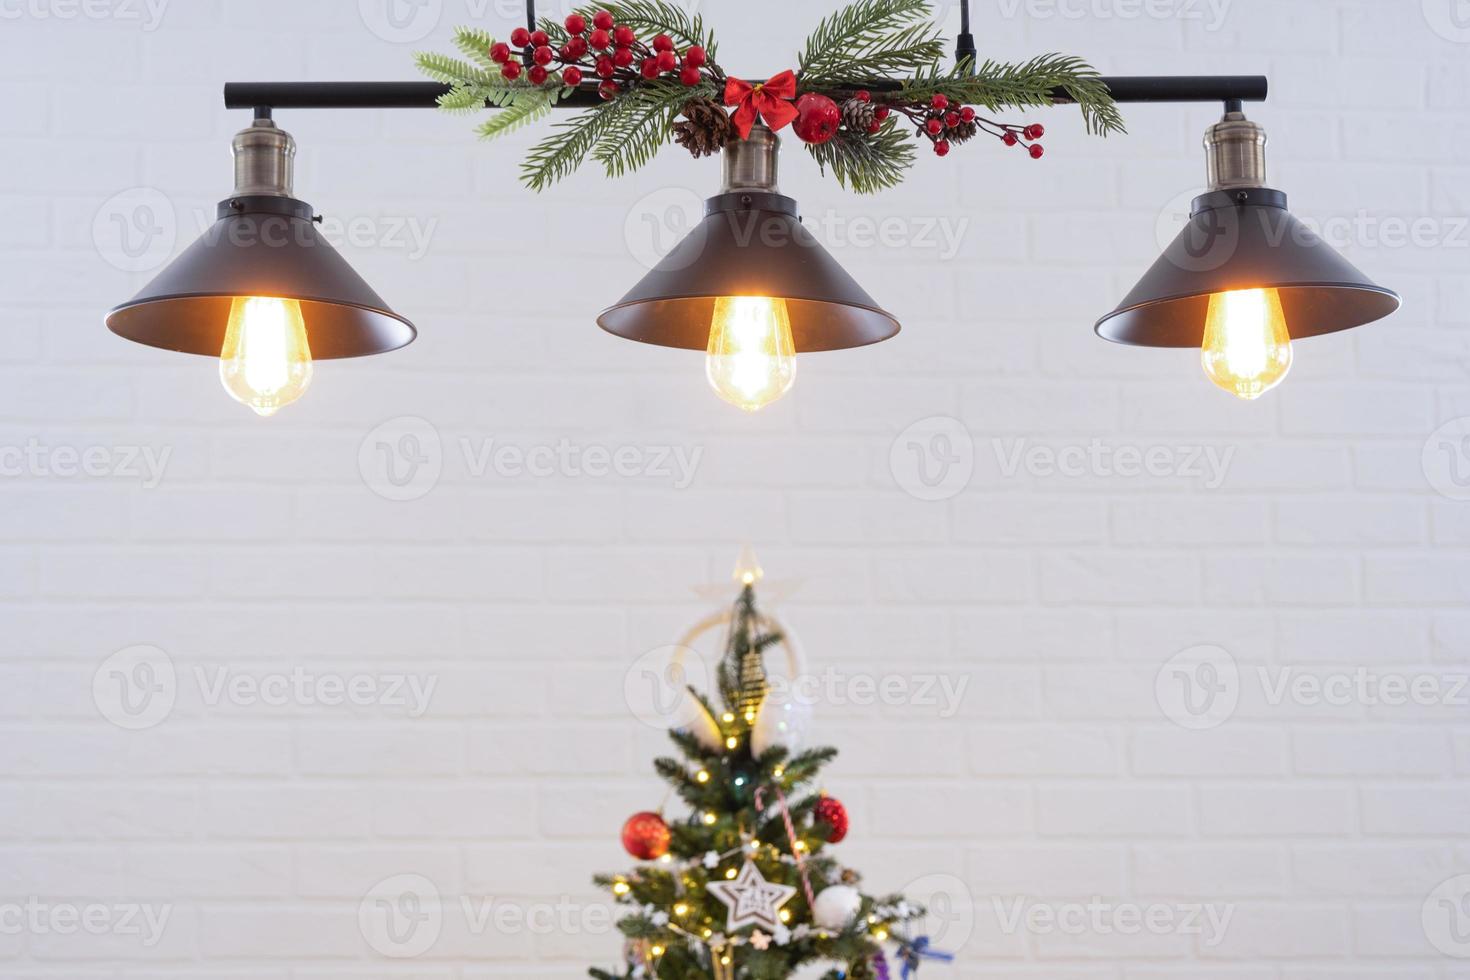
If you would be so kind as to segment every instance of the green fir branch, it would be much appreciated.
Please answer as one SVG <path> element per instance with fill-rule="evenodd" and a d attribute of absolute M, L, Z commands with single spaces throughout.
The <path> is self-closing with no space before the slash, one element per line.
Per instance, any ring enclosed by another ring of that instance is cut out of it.
<path fill-rule="evenodd" d="M 914 72 L 937 62 L 943 55 L 942 41 L 928 0 L 858 0 L 823 19 L 807 41 L 799 62 L 799 75 L 804 88 L 818 88 L 898 72 Z"/>
<path fill-rule="evenodd" d="M 455 29 L 454 42 L 461 52 L 474 63 L 488 71 L 498 74 L 500 66 L 490 58 L 490 48 L 496 43 L 496 39 L 487 31 L 477 28 L 460 26 Z"/>
<path fill-rule="evenodd" d="M 435 80 L 447 84 L 458 86 L 486 86 L 495 85 L 502 81 L 498 71 L 492 74 L 459 59 L 436 52 L 419 52 L 415 54 L 416 65 L 422 73 Z"/>
<path fill-rule="evenodd" d="M 661 33 L 669 35 L 680 49 L 693 45 L 704 46 L 710 66 L 716 63 L 716 40 L 706 29 L 701 15 L 689 13 L 676 4 L 654 0 L 621 0 L 614 3 L 589 7 L 583 13 L 590 22 L 593 12 L 604 7 L 612 13 L 616 21 L 629 26 L 639 35 L 655 35 Z"/>
<path fill-rule="evenodd" d="M 573 173 L 591 153 L 606 131 L 616 124 L 620 115 L 627 110 L 620 98 L 599 106 L 587 109 L 553 125 L 554 132 L 531 148 L 521 166 L 521 179 L 530 189 L 539 191 Z"/>
<path fill-rule="evenodd" d="M 548 114 L 557 100 L 557 90 L 553 88 L 517 90 L 483 123 L 476 130 L 481 139 L 493 139 L 518 129 Z"/>
<path fill-rule="evenodd" d="M 1056 105 L 1053 91 L 1060 90 L 1079 106 L 1089 132 L 1103 136 L 1124 130 L 1123 119 L 1106 85 L 1096 71 L 1080 57 L 1048 53 L 1021 63 L 1002 63 L 987 61 L 970 74 L 967 61 L 948 69 L 935 65 L 903 84 L 903 101 L 926 102 L 935 94 L 942 94 L 959 103 L 982 106 L 991 111 Z"/>
<path fill-rule="evenodd" d="M 916 158 L 913 143 L 896 125 L 896 117 L 890 117 L 876 134 L 857 133 L 844 129 L 825 144 L 806 144 L 806 148 L 824 173 L 829 170 L 842 186 L 857 193 L 874 194 L 900 184 Z"/>
<path fill-rule="evenodd" d="M 626 104 L 618 119 L 603 133 L 593 154 L 603 165 L 608 177 L 618 177 L 638 169 L 647 164 L 669 141 L 672 123 L 690 99 L 713 96 L 716 86 L 706 82 L 690 87 L 672 79 L 659 79 L 632 88 L 615 100 Z"/>

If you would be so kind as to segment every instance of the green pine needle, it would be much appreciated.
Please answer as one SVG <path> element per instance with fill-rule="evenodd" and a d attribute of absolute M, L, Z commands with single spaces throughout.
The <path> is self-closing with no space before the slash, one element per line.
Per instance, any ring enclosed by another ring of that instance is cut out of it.
<path fill-rule="evenodd" d="M 937 62 L 943 55 L 942 43 L 928 0 L 858 0 L 824 19 L 808 39 L 800 61 L 800 77 L 804 88 L 825 87 L 898 72 L 912 73 Z"/>
<path fill-rule="evenodd" d="M 806 148 L 825 174 L 829 169 L 843 187 L 861 194 L 874 194 L 900 184 L 915 160 L 914 142 L 896 126 L 895 117 L 890 117 L 876 134 L 856 133 L 842 129 L 834 138 L 823 144 L 807 144 Z"/>

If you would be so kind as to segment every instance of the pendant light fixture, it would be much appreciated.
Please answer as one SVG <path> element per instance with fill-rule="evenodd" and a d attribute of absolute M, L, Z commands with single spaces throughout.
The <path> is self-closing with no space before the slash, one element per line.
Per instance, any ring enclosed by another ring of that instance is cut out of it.
<path fill-rule="evenodd" d="M 1107 340 L 1136 346 L 1201 348 L 1202 365 L 1211 382 L 1243 399 L 1254 399 L 1282 381 L 1292 362 L 1291 341 L 1354 327 L 1385 317 L 1400 306 L 1397 293 L 1375 284 L 1287 210 L 1286 194 L 1265 186 L 1265 129 L 1246 118 L 1236 101 L 1205 136 L 1209 191 L 1193 200 L 1190 221 L 1117 308 L 1096 323 L 1096 333 Z"/>
<path fill-rule="evenodd" d="M 311 206 L 293 197 L 294 139 L 272 123 L 268 112 L 259 111 L 252 125 L 233 137 L 235 193 L 218 206 L 216 223 L 132 299 L 110 311 L 105 320 L 110 330 L 127 339 L 150 346 L 219 358 L 220 378 L 228 394 L 262 415 L 269 415 L 300 397 L 311 382 L 314 361 L 381 353 L 401 347 L 415 339 L 415 327 L 391 309 L 350 267 L 318 230 Z"/>
<path fill-rule="evenodd" d="M 704 219 L 620 300 L 596 318 L 601 328 L 626 339 L 669 347 L 706 351 L 706 377 L 722 399 L 753 412 L 785 395 L 795 381 L 798 353 L 859 347 L 891 338 L 901 329 L 895 317 L 883 310 L 802 225 L 795 201 L 777 190 L 778 137 L 767 127 L 757 123 L 746 140 L 734 139 L 724 147 L 722 192 L 706 201 Z"/>

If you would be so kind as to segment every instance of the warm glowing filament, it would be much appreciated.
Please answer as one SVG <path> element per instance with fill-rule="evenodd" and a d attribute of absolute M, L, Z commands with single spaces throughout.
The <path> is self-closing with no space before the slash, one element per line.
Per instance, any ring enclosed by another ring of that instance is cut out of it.
<path fill-rule="evenodd" d="M 714 304 L 706 362 L 707 378 L 721 398 L 747 411 L 755 411 L 782 397 L 793 384 L 796 372 L 794 343 L 785 299 L 755 296 L 718 297 Z"/>
<path fill-rule="evenodd" d="M 313 369 L 305 324 L 299 302 L 279 297 L 237 297 L 233 300 L 220 358 L 220 377 L 226 392 L 264 417 L 299 398 L 310 384 Z"/>
<path fill-rule="evenodd" d="M 1204 371 L 1214 384 L 1244 399 L 1255 399 L 1279 383 L 1285 377 L 1292 363 L 1290 338 L 1279 294 L 1275 288 L 1237 290 L 1214 294 L 1210 297 L 1201 355 Z"/>

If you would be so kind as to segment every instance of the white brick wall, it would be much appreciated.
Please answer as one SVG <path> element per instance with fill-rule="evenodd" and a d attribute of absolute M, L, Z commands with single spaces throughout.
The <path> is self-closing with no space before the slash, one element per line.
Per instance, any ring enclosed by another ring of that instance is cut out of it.
<path fill-rule="evenodd" d="M 422 329 L 418 344 L 380 360 L 323 364 L 305 401 L 265 422 L 227 400 L 210 363 L 125 344 L 102 329 L 101 314 L 148 278 L 123 260 L 132 244 L 152 268 L 191 239 L 229 185 L 228 138 L 246 119 L 219 106 L 224 80 L 413 78 L 410 56 L 473 18 L 504 33 L 519 0 L 425 0 L 425 39 L 395 41 L 372 0 L 0 0 L 0 447 L 40 454 L 0 484 L 0 974 L 18 980 L 470 980 L 573 976 L 618 954 L 587 877 L 627 865 L 615 835 L 624 816 L 664 798 L 649 763 L 663 739 L 633 716 L 622 692 L 633 665 L 720 601 L 737 547 L 752 542 L 824 685 L 815 733 L 845 749 L 826 784 L 854 813 L 845 856 L 878 889 L 906 886 L 954 903 L 939 944 L 959 948 L 958 980 L 1466 980 L 1470 940 L 1470 873 L 1470 715 L 1460 683 L 1470 663 L 1470 504 L 1450 477 L 1465 429 L 1430 434 L 1469 413 L 1470 30 L 1457 0 L 975 0 L 982 51 L 1001 59 L 1069 49 L 1116 73 L 1269 72 L 1272 180 L 1406 305 L 1391 321 L 1298 345 L 1293 377 L 1260 403 L 1239 404 L 1206 384 L 1191 353 L 1115 349 L 1089 330 L 1157 253 L 1160 224 L 1201 181 L 1200 136 L 1215 107 L 1128 107 L 1131 137 L 1095 142 L 1065 110 L 1043 112 L 1049 154 L 1038 164 L 983 141 L 917 164 L 916 180 L 877 201 L 845 195 L 788 144 L 783 182 L 843 262 L 906 324 L 900 338 L 874 349 L 804 358 L 794 394 L 755 418 L 731 410 L 707 391 L 698 355 L 634 346 L 600 333 L 591 318 L 641 273 L 649 225 L 714 187 L 716 168 L 668 153 L 642 174 L 611 184 L 590 171 L 537 199 L 513 183 L 523 136 L 480 147 L 465 122 L 425 112 L 279 112 L 300 143 L 298 189 L 322 212 L 367 234 L 343 249 L 373 285 Z M 727 67 L 751 74 L 783 68 L 826 4 L 708 3 Z M 424 876 L 446 903 L 440 938 L 418 959 L 385 959 L 358 920 L 364 898 L 401 875 Z M 417 500 L 386 501 L 368 433 L 403 434 L 405 415 L 426 419 L 441 439 L 439 484 Z M 1087 904 L 1177 916 L 1194 905 L 1229 913 L 1224 934 L 1017 926 L 1016 903 L 1062 912 Z M 559 447 L 637 451 L 636 476 L 536 475 L 483 466 L 497 447 Z M 906 493 L 935 431 L 973 472 L 937 502 Z M 133 731 L 118 685 L 172 674 L 172 710 Z M 520 914 L 568 905 L 575 921 L 550 930 L 472 920 L 488 904 Z M 1195 662 L 1170 659 L 1202 646 L 1236 707 L 1209 715 Z M 102 671 L 103 661 L 136 644 L 166 652 L 163 675 Z M 71 931 L 16 915 L 95 906 L 103 926 Z M 60 474 L 67 450 L 105 449 L 107 477 Z M 394 678 L 434 684 L 423 704 L 387 701 Z M 119 927 L 122 909 L 167 917 L 157 936 Z M 1163 453 L 1165 472 L 1124 474 L 1122 453 Z M 903 248 L 865 244 L 859 222 L 898 230 Z M 1101 448 L 1106 460 L 1069 472 L 1045 461 Z M 368 685 L 367 704 L 322 704 L 355 683 Z M 297 672 L 327 686 L 272 697 Z M 156 480 L 129 459 L 139 447 L 163 462 Z M 683 453 L 693 475 L 654 466 L 665 451 Z"/>

